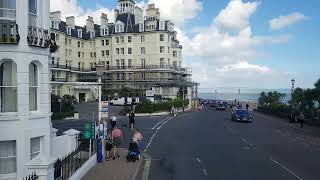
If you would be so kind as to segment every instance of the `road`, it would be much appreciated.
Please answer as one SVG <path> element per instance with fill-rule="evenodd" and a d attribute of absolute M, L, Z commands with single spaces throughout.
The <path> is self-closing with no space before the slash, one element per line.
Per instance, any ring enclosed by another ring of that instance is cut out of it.
<path fill-rule="evenodd" d="M 153 180 L 161 180 L 165 179 L 180 180 L 200 180 L 204 179 L 213 180 L 233 180 L 237 179 L 244 180 L 320 180 L 319 162 L 320 164 L 320 137 L 303 133 L 303 132 L 291 127 L 288 123 L 258 115 L 254 115 L 254 122 L 250 124 L 233 122 L 230 119 L 231 116 L 229 111 L 216 111 L 208 107 L 203 111 L 199 112 L 185 113 L 169 121 L 161 126 L 154 134 L 151 138 L 151 143 L 146 152 L 151 158 L 151 166 L 144 165 L 138 178 L 136 179 L 142 179 L 142 175 L 148 172 L 148 179 Z"/>

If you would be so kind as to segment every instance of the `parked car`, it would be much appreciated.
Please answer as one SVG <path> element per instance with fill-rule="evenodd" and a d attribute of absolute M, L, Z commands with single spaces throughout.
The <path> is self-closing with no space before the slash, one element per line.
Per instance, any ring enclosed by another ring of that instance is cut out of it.
<path fill-rule="evenodd" d="M 211 102 L 210 105 L 210 107 L 216 108 L 217 104 L 216 102 Z"/>
<path fill-rule="evenodd" d="M 125 103 L 125 97 L 118 97 L 116 98 L 115 98 L 110 101 L 110 105 L 123 106 Z M 139 99 L 138 97 L 130 98 L 132 97 L 127 97 L 127 105 L 131 105 L 132 101 L 134 105 L 135 104 L 139 103 Z"/>
<path fill-rule="evenodd" d="M 252 121 L 252 117 L 250 113 L 248 111 L 240 109 L 234 109 L 236 110 L 232 110 L 232 119 L 233 121 L 242 122 L 246 122 L 251 123 Z"/>

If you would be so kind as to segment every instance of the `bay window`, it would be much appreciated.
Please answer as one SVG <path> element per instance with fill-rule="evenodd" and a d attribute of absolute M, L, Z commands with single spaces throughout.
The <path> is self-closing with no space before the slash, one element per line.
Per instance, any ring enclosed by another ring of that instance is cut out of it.
<path fill-rule="evenodd" d="M 17 112 L 17 68 L 16 64 L 12 61 L 4 61 L 4 62 L 0 64 L 0 98 L 1 110 L 0 112 Z"/>
<path fill-rule="evenodd" d="M 38 80 L 38 72 L 37 67 L 34 63 L 30 63 L 29 68 L 29 110 L 32 111 L 36 111 L 37 109 L 37 104 Z"/>
<path fill-rule="evenodd" d="M 16 18 L 16 0 L 0 0 L 0 19 L 11 20 L 15 20 Z"/>

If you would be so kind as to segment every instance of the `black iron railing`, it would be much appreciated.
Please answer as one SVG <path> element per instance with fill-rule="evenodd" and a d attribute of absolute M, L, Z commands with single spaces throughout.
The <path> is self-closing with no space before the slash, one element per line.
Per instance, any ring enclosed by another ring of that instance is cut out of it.
<path fill-rule="evenodd" d="M 25 180 L 35 180 L 39 179 L 39 176 L 35 174 L 37 173 L 35 172 L 33 172 L 33 173 L 29 175 L 22 179 Z"/>
<path fill-rule="evenodd" d="M 52 76 L 51 81 L 58 82 L 68 82 L 68 79 L 66 78 L 53 78 Z"/>
<path fill-rule="evenodd" d="M 55 41 L 55 37 L 54 33 L 50 33 L 49 30 L 37 27 L 32 26 L 28 26 L 28 30 L 27 41 L 29 46 L 32 46 L 44 48 L 50 48 L 50 52 L 55 52 L 57 48 L 56 42 Z"/>
<path fill-rule="evenodd" d="M 18 29 L 18 25 L 13 21 L 0 21 L 0 36 L 1 34 L 0 40 L 0 44 L 18 44 L 20 39 L 20 37 Z"/>
<path fill-rule="evenodd" d="M 57 159 L 57 160 L 54 165 L 55 170 L 54 171 L 54 179 L 57 180 L 66 180 L 70 178 L 89 158 L 89 149 L 90 145 L 89 140 L 87 140 L 83 139 L 83 134 L 82 136 L 81 134 L 77 136 L 77 145 L 76 150 L 62 158 L 63 159 Z M 91 148 L 92 155 L 96 153 L 96 149 L 95 147 L 96 141 L 92 139 L 91 144 Z"/>

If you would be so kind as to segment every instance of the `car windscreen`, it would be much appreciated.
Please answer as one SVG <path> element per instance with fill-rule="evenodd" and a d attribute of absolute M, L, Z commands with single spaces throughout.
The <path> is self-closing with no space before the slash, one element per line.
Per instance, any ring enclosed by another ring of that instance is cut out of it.
<path fill-rule="evenodd" d="M 246 111 L 244 110 L 236 110 L 236 113 L 237 115 L 246 116 L 250 114 Z"/>

